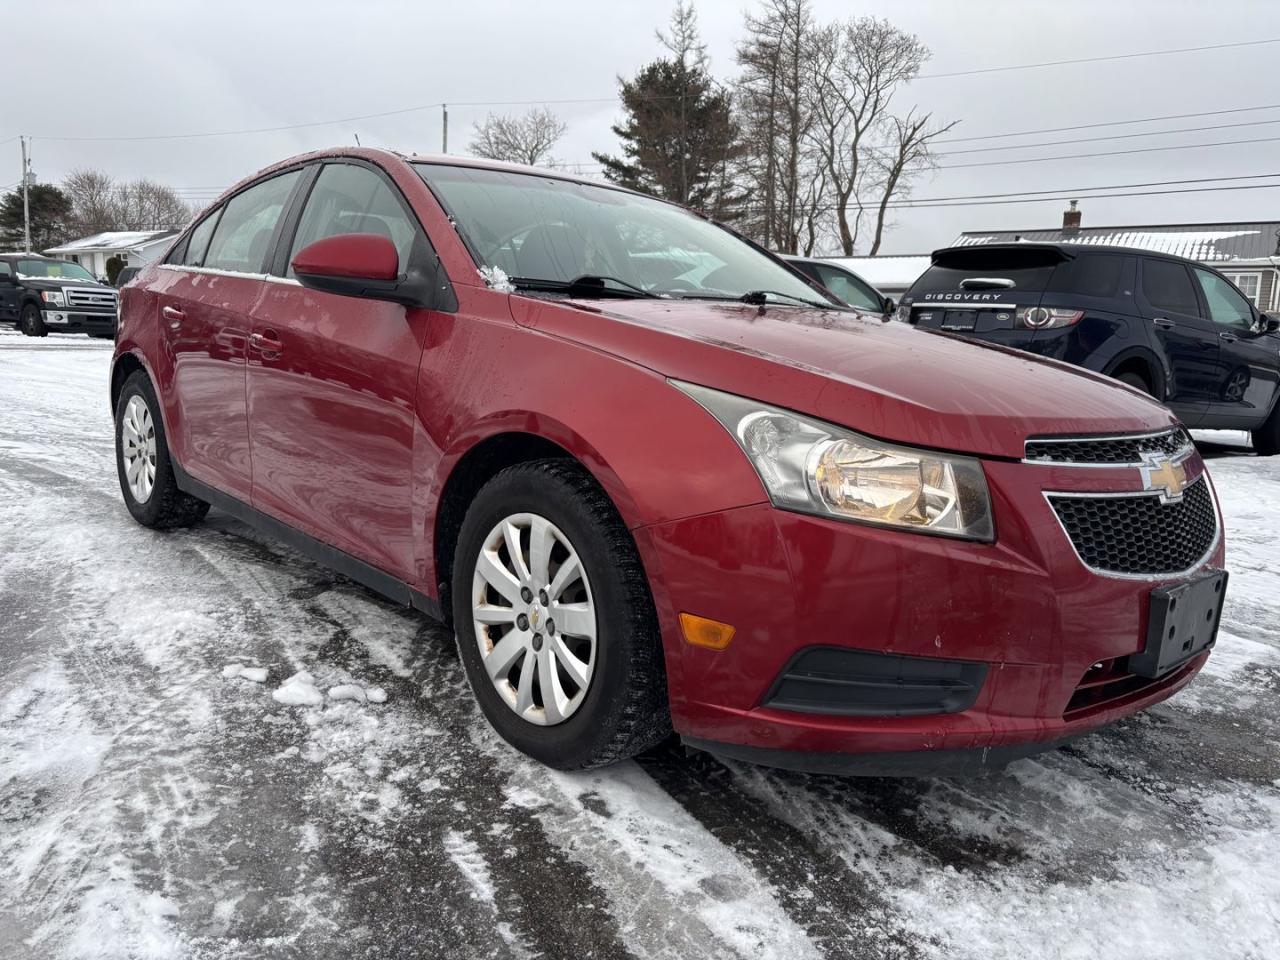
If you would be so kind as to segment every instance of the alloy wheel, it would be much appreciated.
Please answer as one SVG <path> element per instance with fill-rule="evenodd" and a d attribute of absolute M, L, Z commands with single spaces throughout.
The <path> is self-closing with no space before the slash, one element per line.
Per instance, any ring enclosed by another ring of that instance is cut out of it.
<path fill-rule="evenodd" d="M 135 394 L 128 400 L 121 421 L 121 453 L 128 486 L 135 501 L 140 504 L 147 502 L 154 486 L 156 475 L 156 439 L 154 425 L 148 406 L 141 395 Z"/>
<path fill-rule="evenodd" d="M 476 563 L 471 596 L 475 634 L 485 672 L 507 706 L 521 718 L 536 725 L 549 726 L 564 722 L 578 710 L 587 694 L 596 666 L 597 617 L 588 575 L 575 548 L 563 532 L 543 516 L 521 512 L 499 521 L 485 537 Z"/>

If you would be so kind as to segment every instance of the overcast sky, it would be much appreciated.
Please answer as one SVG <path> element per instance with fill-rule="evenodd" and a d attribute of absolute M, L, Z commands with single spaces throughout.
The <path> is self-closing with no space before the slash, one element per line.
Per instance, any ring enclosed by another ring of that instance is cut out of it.
<path fill-rule="evenodd" d="M 191 139 L 122 141 L 57 139 L 197 133 L 298 124 L 450 102 L 450 150 L 464 151 L 472 123 L 487 112 L 521 112 L 528 106 L 462 106 L 468 101 L 520 101 L 606 98 L 606 102 L 555 105 L 570 127 L 556 154 L 562 160 L 590 163 L 592 149 L 615 150 L 616 75 L 630 75 L 661 52 L 652 34 L 671 12 L 662 0 L 539 0 L 535 2 L 350 0 L 84 3 L 70 0 L 0 1 L 8 36 L 3 57 L 10 95 L 0 99 L 0 142 L 21 133 L 34 136 L 34 168 L 40 179 L 56 181 L 75 167 L 95 167 L 121 178 L 152 177 L 201 202 L 249 172 L 297 152 L 354 140 L 421 153 L 440 150 L 440 108 L 288 131 Z M 874 0 L 814 0 L 818 20 L 874 13 L 919 36 L 934 52 L 925 73 L 949 73 L 996 66 L 1280 38 L 1280 4 L 1270 0 L 1007 0 Z M 962 121 L 951 136 L 966 137 L 1280 103 L 1280 43 L 1081 65 L 919 80 L 900 92 L 898 102 Z M 921 198 L 1066 188 L 1280 172 L 1280 110 L 1276 109 L 1027 137 L 1006 142 L 1065 141 L 1054 146 L 953 155 L 914 188 Z M 1085 225 L 1280 219 L 1280 189 L 1082 201 Z M 1064 204 L 1052 202 L 899 211 L 881 253 L 916 253 L 949 243 L 962 229 L 1053 227 Z M 727 81 L 737 72 L 732 55 L 752 0 L 698 0 L 697 10 L 716 76 Z M 990 161 L 1260 138 L 1275 141 L 1013 165 L 955 167 Z M 1086 138 L 1221 124 L 1251 124 L 1226 129 L 1085 143 Z M 0 188 L 20 179 L 19 144 L 0 143 Z M 970 149 L 992 145 L 980 140 L 938 149 Z"/>

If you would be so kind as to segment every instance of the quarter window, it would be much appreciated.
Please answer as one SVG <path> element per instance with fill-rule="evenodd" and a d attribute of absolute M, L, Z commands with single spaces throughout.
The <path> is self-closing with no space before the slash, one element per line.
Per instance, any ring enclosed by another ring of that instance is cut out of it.
<path fill-rule="evenodd" d="M 227 202 L 208 246 L 203 266 L 236 272 L 262 273 L 276 224 L 301 171 L 296 170 L 272 178 L 246 189 Z"/>
<path fill-rule="evenodd" d="M 203 264 L 206 252 L 221 210 L 214 211 L 193 230 L 187 243 L 185 253 L 181 262 L 188 266 L 199 266 Z"/>
<path fill-rule="evenodd" d="M 1142 287 L 1144 297 L 1150 305 L 1156 308 L 1187 315 L 1199 315 L 1198 302 L 1186 268 L 1177 262 L 1150 259 L 1143 262 Z"/>
<path fill-rule="evenodd" d="M 376 234 L 390 239 L 398 251 L 400 272 L 405 273 L 414 242 L 420 231 L 386 182 L 374 171 L 361 165 L 337 163 L 324 165 L 310 194 L 290 252 L 287 276 L 293 277 L 292 259 L 298 251 L 319 240 L 338 235 L 362 233 Z"/>
<path fill-rule="evenodd" d="M 1247 300 L 1222 277 L 1201 269 L 1194 269 L 1195 274 L 1205 298 L 1211 318 L 1215 324 L 1247 330 L 1252 328 L 1254 321 L 1253 312 Z"/>

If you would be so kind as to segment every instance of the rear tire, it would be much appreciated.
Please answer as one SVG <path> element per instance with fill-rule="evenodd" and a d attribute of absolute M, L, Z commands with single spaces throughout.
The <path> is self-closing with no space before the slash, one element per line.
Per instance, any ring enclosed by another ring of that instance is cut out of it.
<path fill-rule="evenodd" d="M 656 612 L 633 539 L 608 497 L 585 471 L 569 461 L 549 459 L 515 465 L 499 473 L 480 490 L 467 511 L 458 539 L 453 574 L 453 614 L 460 657 L 482 712 L 499 735 L 522 753 L 562 771 L 597 767 L 632 757 L 662 741 L 671 731 L 663 657 Z M 516 574 L 502 581 L 504 594 L 492 587 L 494 563 Z M 510 523 L 520 557 L 514 562 L 505 536 Z M 539 552 L 533 543 L 539 531 L 548 545 Z M 570 575 L 576 556 L 582 576 Z M 486 559 L 481 575 L 476 576 L 482 550 Z M 542 690 L 544 683 L 551 688 L 551 707 Z M 564 630 L 553 623 L 561 615 Z"/>
<path fill-rule="evenodd" d="M 1251 433 L 1252 442 L 1255 452 L 1261 456 L 1274 456 L 1280 453 L 1280 401 L 1277 401 L 1276 405 L 1265 422 Z"/>
<path fill-rule="evenodd" d="M 150 381 L 144 371 L 138 370 L 128 377 L 117 400 L 115 418 L 115 440 L 118 474 L 123 497 L 130 514 L 143 526 L 160 529 L 188 526 L 200 521 L 209 511 L 209 504 L 180 490 L 174 476 L 158 402 Z"/>
<path fill-rule="evenodd" d="M 28 303 L 23 307 L 20 315 L 19 328 L 24 335 L 32 337 L 46 337 L 48 332 L 44 323 L 40 309 L 34 304 Z"/>
<path fill-rule="evenodd" d="M 1138 390 L 1150 396 L 1155 397 L 1153 388 L 1142 375 L 1135 372 L 1128 371 L 1115 375 L 1115 379 Z"/>

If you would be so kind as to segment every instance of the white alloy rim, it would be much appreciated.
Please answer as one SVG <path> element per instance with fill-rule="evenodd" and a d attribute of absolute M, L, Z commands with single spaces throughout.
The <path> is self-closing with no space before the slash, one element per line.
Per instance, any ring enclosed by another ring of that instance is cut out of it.
<path fill-rule="evenodd" d="M 140 395 L 134 394 L 128 401 L 121 422 L 121 446 L 126 482 L 135 501 L 140 504 L 147 503 L 153 490 L 156 473 L 156 440 L 154 426 L 148 406 Z"/>

